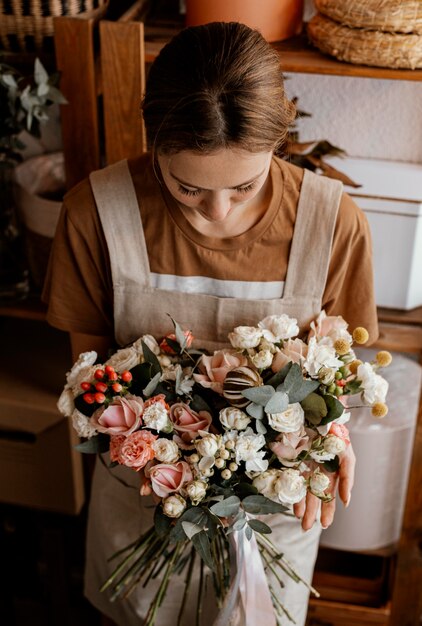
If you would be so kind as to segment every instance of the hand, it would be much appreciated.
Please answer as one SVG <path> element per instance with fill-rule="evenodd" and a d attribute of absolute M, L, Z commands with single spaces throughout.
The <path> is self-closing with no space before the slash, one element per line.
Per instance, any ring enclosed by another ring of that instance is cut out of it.
<path fill-rule="evenodd" d="M 356 458 L 351 444 L 349 444 L 346 449 L 340 457 L 339 469 L 337 473 L 332 473 L 328 474 L 331 481 L 331 485 L 329 493 L 333 495 L 333 499 L 329 502 L 321 502 L 321 524 L 324 529 L 330 526 L 333 520 L 335 511 L 336 503 L 335 496 L 337 485 L 340 498 L 346 507 L 348 506 L 354 481 L 354 477 Z M 294 513 L 297 517 L 302 519 L 302 528 L 307 531 L 313 526 L 318 514 L 320 500 L 309 491 L 306 496 L 298 503 L 294 505 Z"/>

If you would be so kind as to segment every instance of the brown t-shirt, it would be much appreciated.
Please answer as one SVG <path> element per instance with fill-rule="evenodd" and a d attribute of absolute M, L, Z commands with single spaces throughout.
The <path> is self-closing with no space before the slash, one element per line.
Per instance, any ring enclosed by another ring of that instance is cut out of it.
<path fill-rule="evenodd" d="M 148 153 L 128 162 L 140 207 L 151 272 L 151 282 L 154 287 L 231 297 L 272 298 L 282 296 L 303 174 L 303 170 L 274 157 L 271 167 L 272 197 L 266 212 L 259 222 L 246 232 L 234 238 L 218 238 L 205 236 L 194 229 L 157 177 Z M 52 251 L 43 297 L 49 304 L 47 320 L 54 326 L 66 331 L 97 335 L 113 335 L 113 290 L 109 254 L 89 181 L 84 180 L 66 195 Z M 348 195 L 343 194 L 336 223 L 330 264 L 323 300 L 323 307 L 328 315 L 342 315 L 352 329 L 356 326 L 366 326 L 372 342 L 378 335 L 376 308 L 374 303 L 370 232 L 365 216 Z"/>

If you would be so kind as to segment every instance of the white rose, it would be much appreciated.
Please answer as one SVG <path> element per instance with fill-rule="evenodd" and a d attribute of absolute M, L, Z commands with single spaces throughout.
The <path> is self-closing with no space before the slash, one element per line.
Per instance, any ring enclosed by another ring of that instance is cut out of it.
<path fill-rule="evenodd" d="M 170 367 L 172 363 L 170 358 L 166 355 L 160 355 L 157 357 L 161 367 L 164 368 L 168 368 Z"/>
<path fill-rule="evenodd" d="M 227 407 L 227 408 L 220 410 L 219 417 L 220 423 L 228 430 L 232 429 L 241 430 L 245 430 L 251 421 L 248 415 L 239 409 L 232 407 Z"/>
<path fill-rule="evenodd" d="M 108 365 L 112 367 L 120 373 L 126 370 L 130 370 L 131 369 L 140 362 L 139 355 L 137 351 L 132 347 L 120 349 L 108 359 L 105 365 Z"/>
<path fill-rule="evenodd" d="M 132 347 L 136 350 L 139 355 L 143 356 L 142 342 L 146 344 L 149 349 L 157 356 L 160 354 L 160 349 L 158 344 L 155 338 L 151 335 L 147 334 L 148 335 L 144 335 L 132 344 Z"/>
<path fill-rule="evenodd" d="M 169 414 L 166 408 L 159 402 L 155 402 L 155 403 L 147 407 L 144 411 L 142 415 L 142 419 L 145 426 L 158 431 L 169 432 L 173 431 L 173 425 L 169 417 Z"/>
<path fill-rule="evenodd" d="M 273 500 L 278 501 L 277 495 L 274 489 L 275 482 L 281 473 L 281 470 L 271 469 L 266 471 L 265 471 L 254 478 L 252 482 L 253 485 L 258 491 L 260 493 L 266 497 Z"/>
<path fill-rule="evenodd" d="M 79 374 L 81 370 L 85 370 L 94 364 L 97 358 L 97 352 L 93 351 L 88 352 L 80 353 L 78 360 L 74 364 L 71 369 L 66 375 L 67 382 L 69 386 L 74 386 L 79 378 Z"/>
<path fill-rule="evenodd" d="M 321 383 L 328 386 L 329 385 L 334 382 L 335 378 L 336 369 L 329 367 L 323 367 L 319 370 L 318 374 L 318 378 Z"/>
<path fill-rule="evenodd" d="M 343 365 L 343 362 L 336 357 L 336 355 L 332 340 L 328 337 L 325 337 L 319 340 L 312 336 L 309 340 L 306 360 L 304 362 L 304 366 L 310 376 L 317 377 L 321 368 L 333 368 L 337 369 Z"/>
<path fill-rule="evenodd" d="M 372 405 L 379 402 L 384 403 L 385 401 L 388 390 L 388 382 L 381 376 L 375 373 L 370 363 L 363 363 L 358 367 L 357 374 L 357 378 L 361 381 L 363 389 L 362 396 L 364 402 L 369 405 Z"/>
<path fill-rule="evenodd" d="M 261 350 L 250 358 L 257 369 L 264 369 L 270 367 L 272 363 L 273 357 L 271 351 L 267 350 Z"/>
<path fill-rule="evenodd" d="M 275 431 L 287 433 L 298 431 L 304 424 L 304 412 L 302 406 L 298 403 L 289 404 L 287 409 L 281 413 L 269 414 L 268 419 L 270 425 Z"/>
<path fill-rule="evenodd" d="M 297 320 L 295 318 L 291 318 L 285 314 L 280 315 L 271 315 L 266 317 L 258 323 L 258 327 L 262 330 L 262 335 L 268 341 L 274 343 L 297 336 L 299 332 L 299 328 L 297 324 Z"/>
<path fill-rule="evenodd" d="M 242 461 L 246 463 L 246 472 L 260 472 L 265 471 L 268 467 L 268 461 L 263 459 L 265 451 L 260 452 L 260 449 L 266 444 L 263 434 L 256 435 L 249 426 L 245 431 L 240 432 L 236 438 L 235 445 L 236 463 L 238 464 Z"/>
<path fill-rule="evenodd" d="M 151 446 L 154 451 L 156 459 L 162 463 L 173 463 L 177 461 L 179 457 L 179 450 L 178 445 L 174 441 L 163 438 L 159 438 L 153 442 Z"/>
<path fill-rule="evenodd" d="M 212 434 L 207 434 L 201 438 L 197 438 L 195 441 L 195 446 L 197 451 L 201 456 L 206 457 L 214 457 L 218 449 L 219 445 L 218 441 L 216 436 Z"/>
<path fill-rule="evenodd" d="M 91 425 L 89 418 L 84 415 L 76 409 L 75 409 L 72 415 L 72 425 L 79 437 L 90 438 L 97 434 L 97 430 Z"/>
<path fill-rule="evenodd" d="M 65 387 L 61 394 L 57 403 L 57 407 L 60 413 L 67 417 L 71 416 L 75 408 L 74 400 L 74 396 L 71 390 L 67 387 Z"/>
<path fill-rule="evenodd" d="M 189 497 L 194 505 L 196 505 L 205 497 L 206 493 L 207 484 L 203 481 L 199 480 L 196 480 L 191 482 L 186 485 L 186 492 Z"/>
<path fill-rule="evenodd" d="M 325 495 L 325 491 L 330 485 L 330 481 L 329 477 L 318 469 L 311 475 L 309 483 L 311 491 L 314 495 L 319 496 Z"/>
<path fill-rule="evenodd" d="M 328 454 L 337 455 L 341 454 L 346 448 L 346 444 L 344 440 L 337 436 L 333 434 L 329 434 L 324 438 L 323 443 L 323 448 Z"/>
<path fill-rule="evenodd" d="M 163 500 L 163 511 L 165 515 L 172 518 L 176 518 L 180 517 L 186 508 L 186 502 L 184 498 L 177 494 L 175 494 L 170 496 Z"/>
<path fill-rule="evenodd" d="M 297 503 L 305 497 L 307 491 L 305 478 L 301 475 L 299 471 L 291 468 L 281 470 L 281 472 L 274 485 L 274 489 L 280 502 L 285 505 L 289 505 Z"/>
<path fill-rule="evenodd" d="M 240 326 L 235 328 L 233 332 L 229 333 L 228 337 L 230 342 L 234 348 L 239 349 L 245 349 L 257 347 L 260 342 L 262 335 L 262 333 L 257 327 Z"/>

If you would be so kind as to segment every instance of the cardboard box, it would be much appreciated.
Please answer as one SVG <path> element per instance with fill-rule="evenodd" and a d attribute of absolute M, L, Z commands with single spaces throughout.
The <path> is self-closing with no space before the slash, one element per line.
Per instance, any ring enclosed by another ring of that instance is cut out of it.
<path fill-rule="evenodd" d="M 375 291 L 377 305 L 388 308 L 411 309 L 422 305 L 422 165 L 417 164 L 369 159 L 331 157 L 326 159 L 328 163 L 349 176 L 353 181 L 362 185 L 360 188 L 344 187 L 365 213 L 368 219 L 373 239 Z"/>
<path fill-rule="evenodd" d="M 69 421 L 59 413 L 56 404 L 65 380 L 65 374 L 71 362 L 69 342 L 67 335 L 48 326 L 44 322 L 7 318 L 2 318 L 0 341 L 0 501 L 30 507 L 68 514 L 78 514 L 84 502 L 84 484 L 82 455 L 73 448 L 78 443 L 78 439 Z"/>

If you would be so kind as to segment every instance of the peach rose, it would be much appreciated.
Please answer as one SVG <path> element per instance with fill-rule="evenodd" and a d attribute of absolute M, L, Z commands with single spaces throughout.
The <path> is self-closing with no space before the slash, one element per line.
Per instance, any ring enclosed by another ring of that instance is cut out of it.
<path fill-rule="evenodd" d="M 189 443 L 198 436 L 198 431 L 208 431 L 209 428 L 212 422 L 212 417 L 210 413 L 206 411 L 202 411 L 196 412 L 186 404 L 181 402 L 173 404 L 170 410 L 170 418 L 173 424 L 175 430 L 186 443 Z"/>
<path fill-rule="evenodd" d="M 348 445 L 350 444 L 349 431 L 347 427 L 343 424 L 335 423 L 336 422 L 332 423 L 330 427 L 329 434 L 334 435 L 341 439 Z"/>
<path fill-rule="evenodd" d="M 280 460 L 285 460 L 292 461 L 304 450 L 309 449 L 311 442 L 304 428 L 303 427 L 297 431 L 288 433 L 283 433 L 277 437 L 275 441 L 269 444 L 269 447 Z"/>
<path fill-rule="evenodd" d="M 158 437 L 147 430 L 141 430 L 133 433 L 126 437 L 122 445 L 117 459 L 120 464 L 130 467 L 137 471 L 143 468 L 147 463 L 149 461 L 153 459 L 155 455 L 152 444 Z"/>
<path fill-rule="evenodd" d="M 223 349 L 215 352 L 212 356 L 203 355 L 200 360 L 198 365 L 200 374 L 194 374 L 194 380 L 206 388 L 210 388 L 221 396 L 223 392 L 223 384 L 228 372 L 241 366 L 246 366 L 249 360 L 244 356 L 233 351 Z"/>
<path fill-rule="evenodd" d="M 308 337 L 310 337 L 316 334 L 318 338 L 329 336 L 334 343 L 338 339 L 345 339 L 349 342 L 352 343 L 352 338 L 350 334 L 347 330 L 349 324 L 340 316 L 327 316 L 325 311 L 321 311 L 316 321 L 311 323 L 311 330 Z"/>
<path fill-rule="evenodd" d="M 158 464 L 153 466 L 149 471 L 149 477 L 151 481 L 151 485 L 154 492 L 161 497 L 166 497 L 171 493 L 178 492 L 187 483 L 192 481 L 193 477 L 191 469 L 187 462 L 183 461 L 179 461 L 178 463 L 172 464 Z"/>
<path fill-rule="evenodd" d="M 137 430 L 141 424 L 141 417 L 143 409 L 143 400 L 136 396 L 128 395 L 124 397 L 115 397 L 112 402 L 107 408 L 103 407 L 94 412 L 91 418 L 91 423 L 99 432 L 106 433 L 110 435 L 123 435 L 127 436 Z"/>
<path fill-rule="evenodd" d="M 271 367 L 273 372 L 277 372 L 283 368 L 287 363 L 292 362 L 300 364 L 306 358 L 307 352 L 307 346 L 301 339 L 295 338 L 297 339 L 290 339 L 284 342 L 283 348 L 274 355 L 273 361 Z"/>
<path fill-rule="evenodd" d="M 126 438 L 125 436 L 121 435 L 112 435 L 110 439 L 109 449 L 111 462 L 119 462 L 119 456 L 121 447 Z"/>
<path fill-rule="evenodd" d="M 160 349 L 164 352 L 168 354 L 172 354 L 172 355 L 176 354 L 175 350 L 168 344 L 166 340 L 167 338 L 177 343 L 177 339 L 175 333 L 170 333 L 163 338 L 159 345 Z M 186 342 L 185 349 L 188 349 L 192 344 L 194 337 L 190 330 L 183 331 Z"/>

